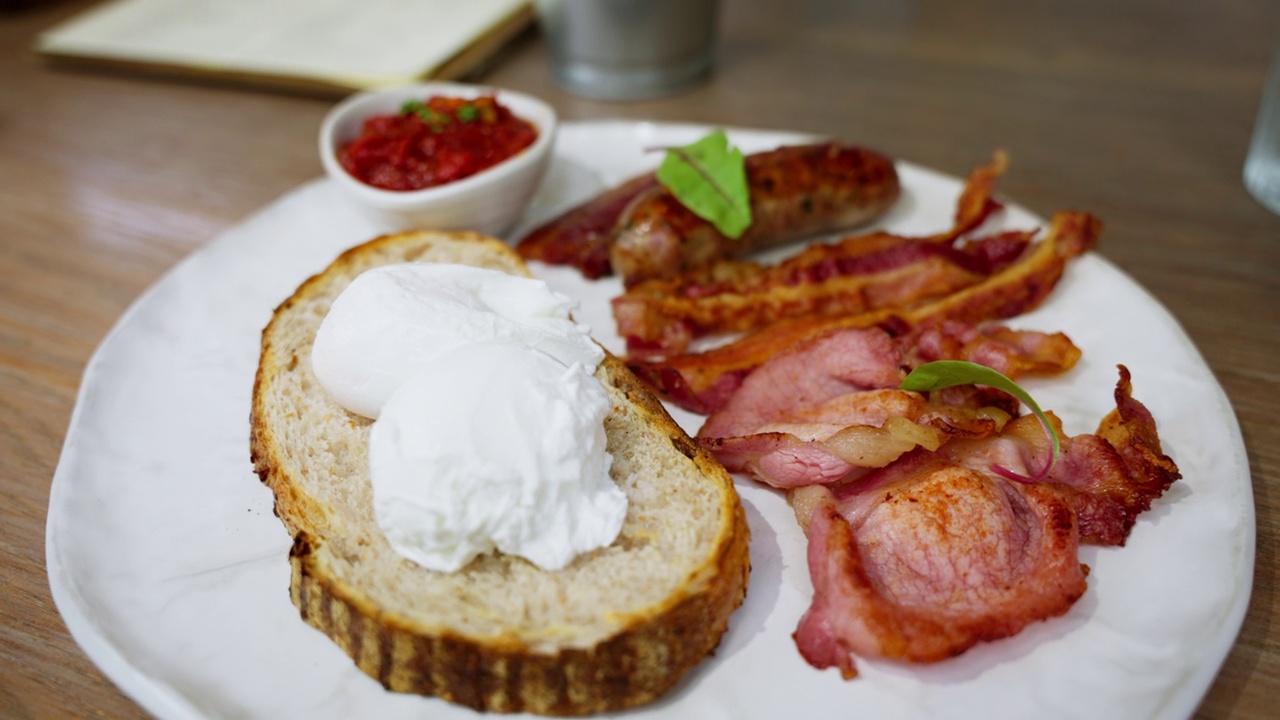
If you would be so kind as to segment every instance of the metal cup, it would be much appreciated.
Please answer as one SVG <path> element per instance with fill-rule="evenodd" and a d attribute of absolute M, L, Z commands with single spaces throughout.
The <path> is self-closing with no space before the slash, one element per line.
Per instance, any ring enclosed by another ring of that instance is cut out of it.
<path fill-rule="evenodd" d="M 571 92 L 596 99 L 617 100 L 641 99 L 674 93 L 686 89 L 707 75 L 712 65 L 719 1 L 715 0 L 536 0 L 539 21 L 548 43 L 552 72 L 559 85 Z"/>
<path fill-rule="evenodd" d="M 1273 57 L 1261 100 L 1244 169 L 1244 182 L 1247 189 L 1254 198 L 1273 212 L 1280 214 L 1280 48 L 1277 48 Z"/>

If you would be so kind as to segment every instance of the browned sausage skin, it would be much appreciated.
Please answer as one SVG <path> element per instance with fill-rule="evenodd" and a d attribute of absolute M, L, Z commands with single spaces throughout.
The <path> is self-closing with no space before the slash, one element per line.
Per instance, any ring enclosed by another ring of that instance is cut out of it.
<path fill-rule="evenodd" d="M 893 161 L 874 151 L 835 142 L 784 147 L 746 156 L 745 164 L 754 222 L 739 239 L 731 239 L 718 232 L 713 225 L 692 213 L 649 175 L 637 178 L 573 209 L 530 233 L 516 247 L 524 258 L 559 264 L 573 264 L 593 279 L 611 272 L 620 274 L 628 285 L 648 278 L 665 277 L 727 257 L 736 257 L 817 234 L 852 228 L 877 218 L 895 202 L 901 190 Z"/>
<path fill-rule="evenodd" d="M 611 274 L 610 261 L 610 248 L 619 217 L 638 195 L 657 186 L 657 179 L 650 173 L 632 179 L 573 208 L 530 232 L 519 242 L 516 249 L 522 258 L 560 265 L 571 265 L 577 268 L 590 280 Z"/>
<path fill-rule="evenodd" d="M 640 194 L 619 220 L 610 255 L 612 269 L 629 284 L 650 278 L 665 277 L 727 257 L 739 257 L 750 252 L 811 236 L 861 225 L 881 215 L 900 196 L 899 180 L 892 160 L 868 149 L 835 143 L 789 146 L 746 156 L 746 171 L 754 222 L 739 239 L 730 239 L 680 204 L 662 187 Z"/>

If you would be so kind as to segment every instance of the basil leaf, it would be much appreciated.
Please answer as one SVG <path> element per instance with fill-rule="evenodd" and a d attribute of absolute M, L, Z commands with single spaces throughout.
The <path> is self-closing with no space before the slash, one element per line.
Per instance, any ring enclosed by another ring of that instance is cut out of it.
<path fill-rule="evenodd" d="M 737 148 L 730 146 L 723 130 L 716 130 L 692 144 L 668 149 L 665 157 L 657 172 L 657 178 L 687 208 L 700 217 L 710 222 L 725 236 L 736 239 L 740 237 L 752 221 L 750 201 L 746 178 L 744 154 Z"/>
<path fill-rule="evenodd" d="M 1046 478 L 1060 456 L 1060 439 L 1052 424 L 1030 394 L 1005 375 L 989 367 L 966 361 L 943 360 L 926 363 L 914 369 L 901 383 L 901 389 L 920 392 L 943 389 L 949 387 L 966 384 L 986 385 L 1011 394 L 1027 406 L 1039 420 L 1050 440 L 1052 448 L 1051 462 L 1036 476 L 1029 478 L 1018 476 L 1001 467 L 994 468 L 1007 478 L 1036 483 Z"/>

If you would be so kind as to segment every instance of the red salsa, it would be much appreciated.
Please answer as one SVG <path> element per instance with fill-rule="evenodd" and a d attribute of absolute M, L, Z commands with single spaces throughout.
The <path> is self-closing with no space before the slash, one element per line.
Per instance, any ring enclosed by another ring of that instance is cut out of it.
<path fill-rule="evenodd" d="M 364 121 L 361 136 L 341 148 L 338 154 L 340 162 L 349 173 L 366 184 L 387 190 L 408 191 L 441 185 L 468 177 L 513 156 L 534 142 L 539 132 L 531 123 L 520 118 L 490 95 L 469 99 L 434 96 L 424 102 L 408 101 L 398 114 L 374 116 Z"/>

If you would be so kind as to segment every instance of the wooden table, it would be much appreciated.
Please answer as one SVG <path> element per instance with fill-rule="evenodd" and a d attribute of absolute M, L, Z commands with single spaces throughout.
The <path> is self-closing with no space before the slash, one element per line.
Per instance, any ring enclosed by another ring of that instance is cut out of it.
<path fill-rule="evenodd" d="M 1183 324 L 1230 395 L 1243 430 L 1253 477 L 1258 536 L 1253 598 L 1240 637 L 1200 710 L 1202 717 L 1274 718 L 1280 695 L 1280 617 L 1275 547 L 1280 527 L 1280 222 L 1243 191 L 1240 172 L 1268 59 L 1280 31 L 1280 5 L 1271 0 L 1038 3 L 995 0 L 874 3 L 728 0 L 715 77 L 684 95 L 642 102 L 606 103 L 571 97 L 550 83 L 542 39 L 531 30 L 478 79 L 545 97 L 568 119 L 641 118 L 808 131 L 855 140 L 959 176 L 1000 147 L 1014 162 L 1000 189 L 1041 215 L 1066 207 L 1089 209 L 1107 222 L 1101 252 L 1152 292 Z M 138 717 L 144 714 L 93 667 L 68 634 L 50 598 L 44 563 L 44 531 L 48 494 L 83 369 L 92 352 L 126 307 L 171 265 L 286 191 L 321 174 L 314 137 L 329 100 L 213 86 L 49 69 L 29 51 L 36 33 L 91 3 L 43 2 L 33 9 L 0 15 L 0 494 L 0 717 Z"/>

